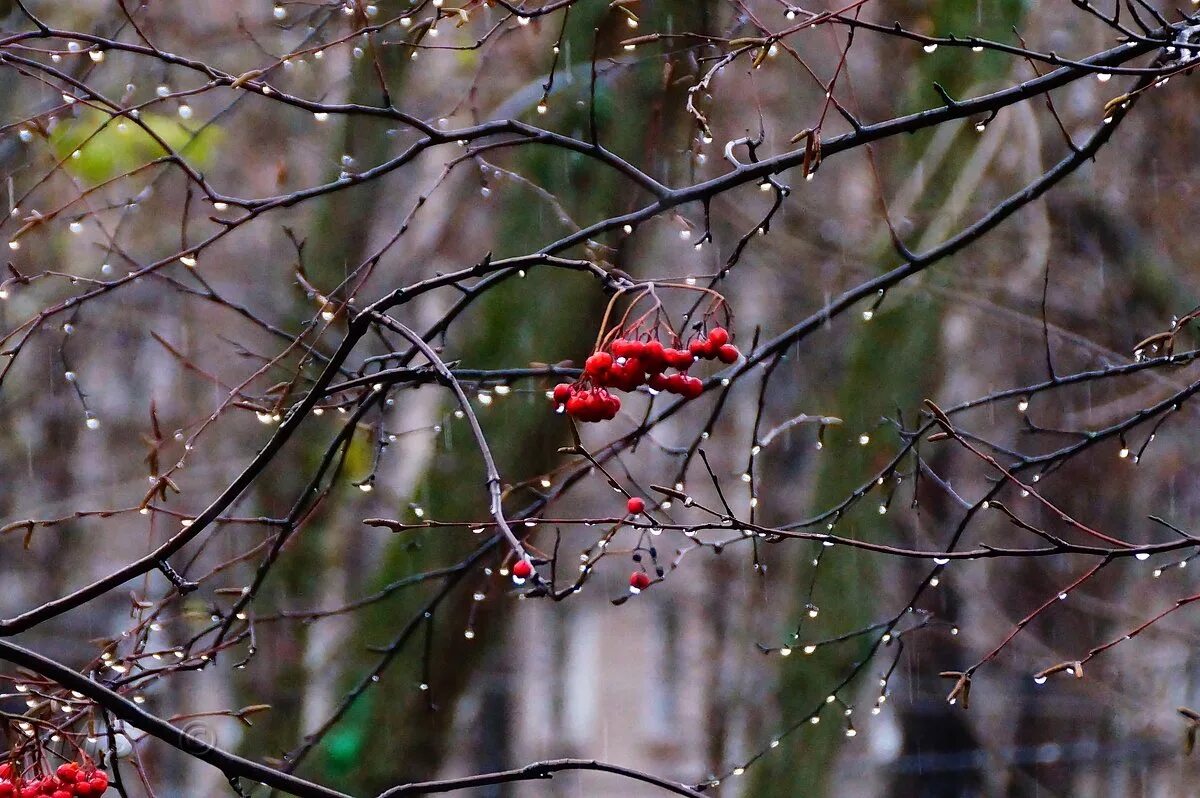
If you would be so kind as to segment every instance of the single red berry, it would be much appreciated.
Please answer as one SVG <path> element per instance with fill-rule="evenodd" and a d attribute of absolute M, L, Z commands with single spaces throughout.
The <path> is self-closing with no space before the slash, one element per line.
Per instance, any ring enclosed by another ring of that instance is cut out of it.
<path fill-rule="evenodd" d="M 697 358 L 703 358 L 706 350 L 706 341 L 698 338 L 691 341 L 688 345 L 688 352 Z"/>
<path fill-rule="evenodd" d="M 73 789 L 76 796 L 88 796 L 93 795 L 95 791 L 92 785 L 89 781 L 78 781 L 73 785 Z"/>
<path fill-rule="evenodd" d="M 635 496 L 628 499 L 627 504 L 627 510 L 629 514 L 635 515 L 643 513 L 646 505 L 644 499 L 640 497 Z"/>
<path fill-rule="evenodd" d="M 627 360 L 624 365 L 616 365 L 609 371 L 609 385 L 616 389 L 629 391 L 635 389 L 640 384 L 643 377 L 638 360 Z"/>
<path fill-rule="evenodd" d="M 609 348 L 613 356 L 618 358 L 631 356 L 630 345 L 632 342 L 622 338 L 618 338 L 612 342 Z"/>
<path fill-rule="evenodd" d="M 694 399 L 702 395 L 704 388 L 702 380 L 694 377 L 684 377 L 682 388 L 680 394 L 688 399 Z"/>
<path fill-rule="evenodd" d="M 665 355 L 669 365 L 681 371 L 685 370 L 691 366 L 695 360 L 695 356 L 687 349 L 667 349 Z"/>
<path fill-rule="evenodd" d="M 625 390 L 633 390 L 643 383 L 646 377 L 646 372 L 640 357 L 632 357 L 625 363 L 624 370 L 626 377 Z"/>
<path fill-rule="evenodd" d="M 553 400 L 555 404 L 565 404 L 574 392 L 571 384 L 567 383 L 560 383 L 553 388 Z"/>
<path fill-rule="evenodd" d="M 669 379 L 665 374 L 659 373 L 648 376 L 646 381 L 647 385 L 652 389 L 660 392 L 666 389 L 668 380 Z"/>
<path fill-rule="evenodd" d="M 73 798 L 73 793 L 64 789 L 60 789 L 55 791 L 51 794 L 51 798 Z"/>
<path fill-rule="evenodd" d="M 714 327 L 708 334 L 708 340 L 710 344 L 716 347 L 722 346 L 728 343 L 730 338 L 728 331 L 721 327 Z"/>
<path fill-rule="evenodd" d="M 620 409 L 621 405 L 620 399 L 615 396 L 610 395 L 605 399 L 606 407 L 606 419 L 609 420 L 614 419 Z"/>
<path fill-rule="evenodd" d="M 731 364 L 737 361 L 740 355 L 739 350 L 734 345 L 728 344 L 723 344 L 717 350 L 717 356 L 720 361 L 727 364 Z"/>
<path fill-rule="evenodd" d="M 606 352 L 596 352 L 585 360 L 585 370 L 591 375 L 595 376 L 604 374 L 613 364 L 613 359 L 612 355 Z"/>
<path fill-rule="evenodd" d="M 583 395 L 587 393 L 586 391 L 579 391 L 570 396 L 565 405 L 566 413 L 574 417 L 579 417 L 586 403 L 585 399 Z"/>
<path fill-rule="evenodd" d="M 630 587 L 632 592 L 639 592 L 646 589 L 652 582 L 651 578 L 647 573 L 640 571 L 634 571 L 630 578 Z"/>
<path fill-rule="evenodd" d="M 646 343 L 641 354 L 642 367 L 646 373 L 657 373 L 662 371 L 666 368 L 667 364 L 665 357 L 665 349 L 660 341 L 651 341 Z"/>
<path fill-rule="evenodd" d="M 530 561 L 523 559 L 516 562 L 512 568 L 512 574 L 515 578 L 522 579 L 527 579 L 532 576 L 534 569 Z"/>
<path fill-rule="evenodd" d="M 664 388 L 667 392 L 679 395 L 683 395 L 688 377 L 683 374 L 674 374 L 667 377 Z"/>

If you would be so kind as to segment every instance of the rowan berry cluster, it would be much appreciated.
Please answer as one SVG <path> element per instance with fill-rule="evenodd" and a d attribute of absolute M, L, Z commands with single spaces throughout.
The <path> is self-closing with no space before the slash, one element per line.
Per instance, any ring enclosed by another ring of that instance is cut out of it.
<path fill-rule="evenodd" d="M 575 382 L 556 385 L 552 393 L 553 402 L 568 415 L 584 423 L 613 419 L 622 405 L 609 389 L 631 392 L 644 385 L 653 391 L 671 393 L 687 399 L 697 398 L 703 391 L 703 381 L 686 372 L 699 359 L 715 359 L 727 364 L 735 363 L 740 356 L 739 350 L 731 344 L 729 332 L 721 327 L 715 327 L 705 335 L 695 337 L 684 347 L 676 340 L 677 347 L 665 346 L 658 338 L 617 337 L 586 359 L 582 376 Z"/>
<path fill-rule="evenodd" d="M 39 771 L 23 775 L 9 762 L 0 763 L 0 798 L 36 798 L 40 796 L 51 798 L 74 798 L 78 796 L 100 796 L 108 790 L 109 782 L 107 774 L 90 763 L 71 762 L 59 766 L 53 775 L 44 775 Z"/>

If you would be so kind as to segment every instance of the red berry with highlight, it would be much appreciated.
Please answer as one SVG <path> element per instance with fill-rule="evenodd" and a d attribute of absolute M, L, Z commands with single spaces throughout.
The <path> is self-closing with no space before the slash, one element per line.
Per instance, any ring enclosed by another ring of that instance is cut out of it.
<path fill-rule="evenodd" d="M 644 347 L 641 356 L 643 368 L 647 373 L 657 373 L 663 371 L 667 365 L 665 354 L 666 351 L 660 341 L 649 341 Z"/>
<path fill-rule="evenodd" d="M 566 403 L 573 393 L 572 385 L 568 383 L 560 383 L 554 387 L 552 394 L 554 403 L 561 405 Z"/>
<path fill-rule="evenodd" d="M 523 559 L 516 562 L 512 568 L 512 574 L 515 578 L 522 579 L 527 579 L 532 576 L 534 569 L 530 561 Z"/>
<path fill-rule="evenodd" d="M 739 350 L 735 346 L 728 344 L 720 346 L 717 350 L 717 356 L 720 361 L 727 364 L 731 364 L 737 361 L 740 356 Z"/>
<path fill-rule="evenodd" d="M 634 571 L 630 578 L 630 586 L 632 590 L 639 592 L 646 589 L 652 582 L 651 578 L 647 573 L 640 571 Z"/>
<path fill-rule="evenodd" d="M 645 502 L 643 498 L 634 496 L 628 499 L 627 504 L 627 510 L 629 514 L 635 515 L 643 513 L 645 509 Z"/>
<path fill-rule="evenodd" d="M 728 331 L 721 327 L 714 327 L 708 334 L 708 340 L 710 344 L 715 347 L 719 347 L 728 343 L 730 338 Z"/>
<path fill-rule="evenodd" d="M 603 375 L 613 364 L 613 359 L 612 355 L 606 352 L 598 352 L 588 357 L 585 363 L 585 370 L 590 374 L 596 376 Z"/>

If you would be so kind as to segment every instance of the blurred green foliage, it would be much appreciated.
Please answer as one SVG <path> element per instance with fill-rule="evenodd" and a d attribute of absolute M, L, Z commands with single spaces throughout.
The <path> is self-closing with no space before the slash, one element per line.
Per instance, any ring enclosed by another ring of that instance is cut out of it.
<path fill-rule="evenodd" d="M 174 117 L 143 111 L 139 123 L 132 120 L 112 117 L 97 110 L 87 109 L 75 118 L 63 121 L 54 127 L 49 137 L 52 148 L 71 173 L 92 184 L 97 184 L 145 165 L 171 153 L 162 146 L 163 142 L 197 169 L 202 169 L 212 161 L 224 135 L 221 128 L 211 123 L 195 131 Z"/>

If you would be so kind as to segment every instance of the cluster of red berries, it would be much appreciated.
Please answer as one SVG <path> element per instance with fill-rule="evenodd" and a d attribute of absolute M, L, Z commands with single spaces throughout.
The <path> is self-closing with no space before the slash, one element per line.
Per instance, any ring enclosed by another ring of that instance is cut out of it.
<path fill-rule="evenodd" d="M 0 763 L 0 798 L 37 798 L 41 796 L 52 798 L 74 798 L 78 796 L 100 796 L 108 790 L 109 782 L 107 774 L 89 763 L 81 765 L 73 762 L 60 765 L 52 776 L 43 776 L 36 774 L 31 777 L 24 777 L 17 772 L 11 763 Z"/>
<path fill-rule="evenodd" d="M 728 331 L 718 326 L 703 337 L 692 340 L 686 348 L 665 347 L 660 341 L 619 338 L 613 340 L 606 350 L 597 351 L 585 360 L 583 376 L 577 382 L 556 384 L 552 394 L 553 403 L 578 421 L 589 422 L 611 420 L 620 409 L 621 401 L 607 389 L 633 391 L 644 384 L 654 391 L 672 393 L 692 400 L 703 393 L 703 381 L 686 373 L 697 359 L 716 359 L 727 364 L 735 363 L 740 356 L 739 350 L 731 344 Z M 667 369 L 674 369 L 676 373 L 666 374 Z"/>

